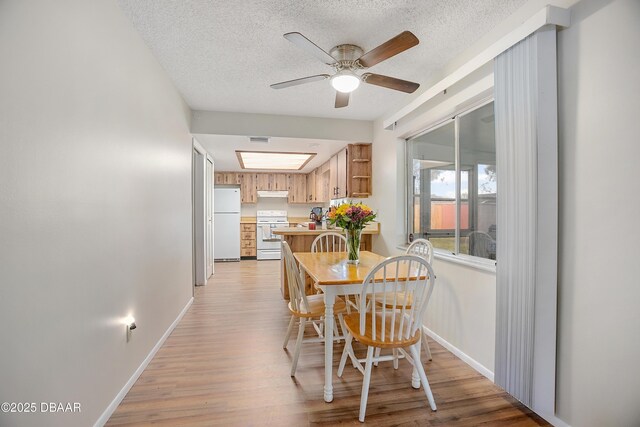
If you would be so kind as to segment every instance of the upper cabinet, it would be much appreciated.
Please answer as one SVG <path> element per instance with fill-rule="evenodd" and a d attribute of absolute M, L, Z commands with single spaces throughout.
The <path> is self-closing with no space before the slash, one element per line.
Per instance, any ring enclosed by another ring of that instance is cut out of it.
<path fill-rule="evenodd" d="M 316 170 L 315 170 L 306 175 L 306 200 L 309 202 L 313 202 L 317 201 L 316 198 Z"/>
<path fill-rule="evenodd" d="M 257 176 L 257 191 L 283 191 L 287 190 L 287 174 L 277 173 L 258 173 Z"/>
<path fill-rule="evenodd" d="M 365 143 L 348 144 L 348 146 L 331 157 L 329 161 L 315 171 L 316 190 L 315 201 L 326 201 L 330 199 L 353 198 L 366 198 L 372 194 L 371 184 L 372 166 L 371 161 L 372 157 L 371 144 Z"/>
<path fill-rule="evenodd" d="M 344 198 L 348 197 L 348 193 L 347 166 L 347 155 L 348 149 L 346 148 L 337 153 L 335 156 L 336 158 L 337 174 L 336 191 L 336 198 Z"/>
<path fill-rule="evenodd" d="M 338 185 L 338 176 L 337 178 L 338 170 L 338 161 L 337 154 L 334 154 L 329 161 L 329 175 L 330 199 L 334 199 L 338 197 L 337 189 Z"/>
<path fill-rule="evenodd" d="M 287 174 L 288 186 L 287 188 L 288 192 L 288 203 L 308 203 L 307 196 L 307 176 L 304 174 Z"/>
<path fill-rule="evenodd" d="M 277 173 L 275 174 L 269 174 L 271 175 L 270 182 L 272 182 L 272 188 L 270 189 L 277 191 L 283 191 L 288 190 L 288 184 L 287 179 L 288 175 L 286 174 Z"/>
<path fill-rule="evenodd" d="M 239 174 L 231 172 L 216 172 L 214 175 L 214 183 L 217 185 L 240 184 Z"/>
<path fill-rule="evenodd" d="M 266 174 L 260 173 L 261 174 L 257 174 L 257 190 L 260 191 L 267 191 L 271 190 L 270 174 Z"/>
<path fill-rule="evenodd" d="M 253 173 L 244 173 L 239 175 L 240 178 L 241 200 L 242 203 L 247 204 L 257 203 L 257 174 Z"/>

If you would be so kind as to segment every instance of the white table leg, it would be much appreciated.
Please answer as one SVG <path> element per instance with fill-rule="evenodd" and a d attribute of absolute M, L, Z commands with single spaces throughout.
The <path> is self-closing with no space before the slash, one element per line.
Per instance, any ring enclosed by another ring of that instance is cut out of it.
<path fill-rule="evenodd" d="M 325 402 L 332 402 L 333 398 L 332 375 L 333 353 L 333 335 L 335 292 L 331 286 L 327 286 L 324 293 L 325 311 L 325 374 L 324 397 Z"/>
<path fill-rule="evenodd" d="M 413 367 L 412 376 L 412 386 L 415 390 L 420 388 L 420 384 L 421 382 L 419 373 L 416 367 L 418 365 L 416 364 L 421 364 L 420 353 L 421 353 L 420 348 L 420 342 L 419 342 L 415 345 L 417 349 L 417 357 L 418 358 L 414 357 L 414 363 L 417 365 Z"/>

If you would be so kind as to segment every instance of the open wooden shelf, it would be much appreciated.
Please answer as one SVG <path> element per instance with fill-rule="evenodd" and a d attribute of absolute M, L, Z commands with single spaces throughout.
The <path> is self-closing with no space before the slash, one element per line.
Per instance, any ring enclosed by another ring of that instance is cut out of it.
<path fill-rule="evenodd" d="M 347 167 L 348 185 L 348 193 L 351 197 L 366 198 L 372 194 L 372 148 L 371 144 L 354 144 L 349 146 L 348 153 Z"/>

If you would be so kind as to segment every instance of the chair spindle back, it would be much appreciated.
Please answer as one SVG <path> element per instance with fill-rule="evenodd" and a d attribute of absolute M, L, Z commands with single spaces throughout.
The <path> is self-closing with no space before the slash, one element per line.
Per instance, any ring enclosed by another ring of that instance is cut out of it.
<path fill-rule="evenodd" d="M 366 334 L 367 323 L 366 319 L 368 315 L 372 317 L 372 325 L 371 335 L 374 340 L 391 343 L 408 339 L 414 335 L 422 324 L 422 319 L 434 286 L 434 274 L 431 266 L 426 259 L 416 255 L 403 255 L 389 258 L 383 261 L 371 270 L 364 280 L 360 298 L 360 334 Z M 367 313 L 367 300 L 381 301 L 381 305 L 371 304 Z"/>
<path fill-rule="evenodd" d="M 431 265 L 433 261 L 433 247 L 432 243 L 428 240 L 424 239 L 415 239 L 409 246 L 406 251 L 406 254 L 411 255 L 416 255 L 426 259 Z"/>
<path fill-rule="evenodd" d="M 310 311 L 304 287 L 304 282 L 289 245 L 286 241 L 282 241 L 282 251 L 285 262 L 285 273 L 287 276 L 290 303 L 293 310 L 304 313 L 309 313 Z"/>
<path fill-rule="evenodd" d="M 340 233 L 334 232 L 327 232 L 321 234 L 316 237 L 312 243 L 311 248 L 311 252 L 346 252 L 346 237 Z"/>

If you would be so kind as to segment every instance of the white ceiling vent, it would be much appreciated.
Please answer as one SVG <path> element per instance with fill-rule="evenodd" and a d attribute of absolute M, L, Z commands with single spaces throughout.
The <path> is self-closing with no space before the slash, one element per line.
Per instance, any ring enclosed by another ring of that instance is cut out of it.
<path fill-rule="evenodd" d="M 249 137 L 251 143 L 255 143 L 268 144 L 269 142 L 269 137 Z"/>

